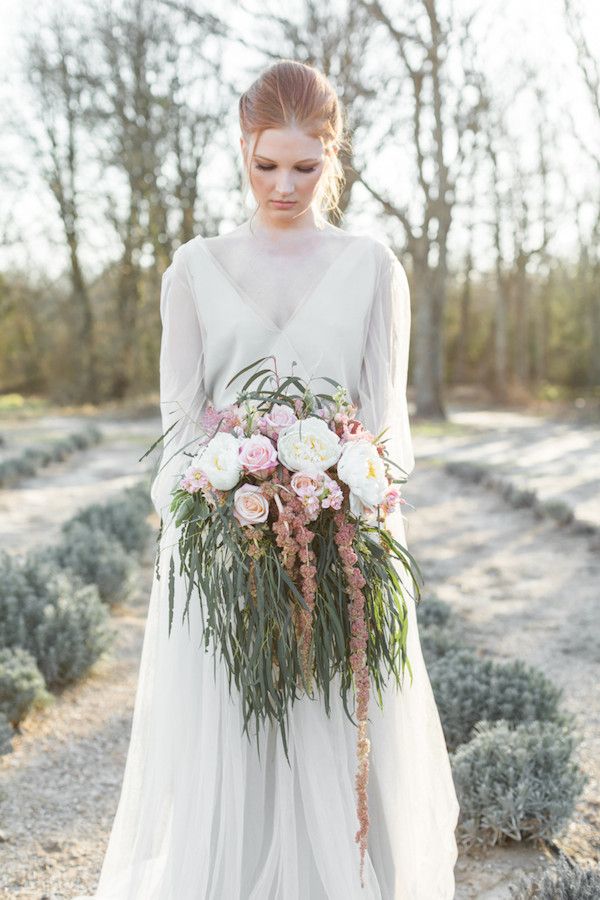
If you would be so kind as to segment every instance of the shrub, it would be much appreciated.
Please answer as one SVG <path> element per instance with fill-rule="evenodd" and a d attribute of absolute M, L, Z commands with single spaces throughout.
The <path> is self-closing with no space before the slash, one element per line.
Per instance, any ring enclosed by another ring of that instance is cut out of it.
<path fill-rule="evenodd" d="M 551 838 L 568 819 L 584 784 L 584 778 L 572 758 L 575 740 L 563 725 L 552 722 L 532 722 L 512 728 L 505 721 L 491 725 L 479 726 L 472 740 L 460 747 L 451 757 L 454 779 L 461 808 L 459 836 L 464 843 L 494 844 L 509 838 L 520 840 L 524 838 Z"/>
<path fill-rule="evenodd" d="M 150 493 L 152 480 L 142 479 L 130 487 L 126 488 L 123 492 L 123 497 L 136 506 L 142 516 L 150 514 L 154 509 Z"/>
<path fill-rule="evenodd" d="M 435 597 L 428 597 L 420 602 L 417 606 L 417 616 L 420 629 L 435 626 L 449 626 L 452 616 L 452 611 L 449 604 Z"/>
<path fill-rule="evenodd" d="M 455 629 L 435 625 L 427 627 L 420 628 L 419 633 L 422 652 L 429 670 L 436 661 L 451 652 L 461 648 L 460 638 Z"/>
<path fill-rule="evenodd" d="M 3 755 L 12 752 L 12 739 L 14 732 L 12 726 L 6 717 L 0 712 L 0 755 Z"/>
<path fill-rule="evenodd" d="M 472 460 L 451 460 L 446 463 L 445 468 L 449 473 L 473 482 L 481 482 L 489 472 L 489 468 L 486 464 Z"/>
<path fill-rule="evenodd" d="M 102 437 L 102 433 L 95 425 L 86 426 L 78 432 L 74 432 L 47 445 L 42 444 L 24 449 L 20 456 L 8 459 L 0 463 L 0 486 L 6 486 L 22 478 L 34 475 L 41 468 L 53 462 L 59 462 L 64 460 L 76 450 L 85 448 L 100 441 Z"/>
<path fill-rule="evenodd" d="M 596 866 L 588 868 L 584 868 L 570 861 L 565 855 L 561 853 L 556 864 L 546 870 L 539 875 L 527 880 L 522 879 L 517 888 L 511 888 L 511 896 L 516 900 L 597 900 L 600 896 L 600 867 Z"/>
<path fill-rule="evenodd" d="M 80 580 L 57 568 L 56 564 L 32 554 L 21 560 L 14 559 L 5 551 L 0 551 L 0 647 L 23 647 L 33 655 L 48 687 L 59 688 L 77 679 L 91 666 L 111 643 L 113 635 L 108 626 L 108 614 L 95 586 L 82 584 Z"/>
<path fill-rule="evenodd" d="M 101 440 L 102 436 L 102 432 L 97 426 L 90 424 L 77 432 L 73 432 L 70 436 L 71 442 L 74 447 L 78 449 L 84 449 Z"/>
<path fill-rule="evenodd" d="M 133 558 L 129 555 L 118 541 L 104 530 L 91 528 L 79 521 L 72 524 L 59 543 L 45 551 L 62 568 L 69 569 L 86 584 L 95 584 L 102 600 L 106 603 L 112 604 L 122 601 L 132 590 L 137 567 Z"/>
<path fill-rule="evenodd" d="M 538 670 L 519 661 L 503 663 L 477 657 L 471 650 L 459 649 L 444 654 L 431 664 L 429 673 L 448 746 L 451 750 L 468 741 L 476 724 L 483 721 L 491 722 L 501 720 L 514 724 L 537 720 L 562 721 L 559 711 L 560 690 Z"/>
<path fill-rule="evenodd" d="M 536 504 L 536 513 L 541 517 L 545 516 L 554 519 L 560 525 L 565 526 L 571 524 L 574 519 L 574 513 L 572 508 L 565 502 L 558 499 L 548 499 L 546 500 L 539 500 Z"/>
<path fill-rule="evenodd" d="M 26 650 L 20 647 L 5 647 L 0 649 L 0 711 L 15 728 L 23 720 L 31 708 L 48 700 L 49 696 L 45 688 L 45 682 L 33 656 Z"/>
<path fill-rule="evenodd" d="M 68 538 L 70 529 L 80 524 L 87 526 L 91 530 L 101 530 L 118 540 L 127 552 L 139 554 L 143 551 L 151 534 L 151 529 L 141 511 L 141 502 L 136 495 L 130 495 L 122 499 L 112 500 L 104 504 L 91 504 L 77 513 L 62 526 L 62 533 Z"/>

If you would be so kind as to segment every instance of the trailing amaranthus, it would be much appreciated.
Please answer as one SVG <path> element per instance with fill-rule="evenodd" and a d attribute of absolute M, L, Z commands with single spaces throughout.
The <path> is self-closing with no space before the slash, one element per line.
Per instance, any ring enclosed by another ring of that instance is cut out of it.
<path fill-rule="evenodd" d="M 358 828 L 355 837 L 360 849 L 360 868 L 361 886 L 364 886 L 363 878 L 364 858 L 367 846 L 369 823 L 367 787 L 368 783 L 370 743 L 367 733 L 368 713 L 370 686 L 366 655 L 368 638 L 368 632 L 365 617 L 365 598 L 362 590 L 366 581 L 356 564 L 358 556 L 351 546 L 356 533 L 356 526 L 346 520 L 342 511 L 334 513 L 334 518 L 337 529 L 335 539 L 343 566 L 350 602 L 351 650 L 350 659 L 354 678 L 356 694 L 356 711 L 358 722 L 357 753 L 358 761 L 356 779 Z"/>

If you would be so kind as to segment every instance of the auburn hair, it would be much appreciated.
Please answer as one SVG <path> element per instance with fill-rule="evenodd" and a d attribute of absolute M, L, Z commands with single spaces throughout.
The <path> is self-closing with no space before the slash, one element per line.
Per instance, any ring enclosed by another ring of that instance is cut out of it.
<path fill-rule="evenodd" d="M 350 142 L 345 130 L 345 119 L 337 93 L 328 78 L 315 67 L 290 59 L 282 59 L 268 67 L 239 98 L 239 120 L 241 132 L 249 146 L 251 136 L 256 136 L 244 166 L 244 189 L 251 187 L 249 165 L 261 133 L 267 129 L 296 126 L 311 136 L 321 140 L 326 155 L 325 164 L 315 195 L 316 210 L 324 222 L 326 212 L 339 213 L 339 201 L 346 179 L 338 154 L 333 149 L 350 151 Z"/>

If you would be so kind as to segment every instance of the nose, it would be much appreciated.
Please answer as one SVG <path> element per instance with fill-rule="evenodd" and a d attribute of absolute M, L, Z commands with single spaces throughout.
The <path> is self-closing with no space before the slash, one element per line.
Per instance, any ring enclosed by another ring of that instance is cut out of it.
<path fill-rule="evenodd" d="M 294 192 L 294 185 L 291 173 L 281 173 L 277 181 L 276 188 L 279 195 L 283 198 Z"/>

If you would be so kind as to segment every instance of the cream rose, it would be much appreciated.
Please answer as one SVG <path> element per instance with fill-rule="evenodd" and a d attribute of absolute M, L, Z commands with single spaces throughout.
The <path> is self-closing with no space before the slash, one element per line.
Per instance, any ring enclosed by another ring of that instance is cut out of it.
<path fill-rule="evenodd" d="M 269 506 L 267 498 L 262 494 L 260 486 L 245 484 L 235 491 L 233 509 L 233 515 L 237 518 L 241 525 L 254 525 L 264 522 L 268 518 Z"/>
<path fill-rule="evenodd" d="M 220 490 L 230 490 L 239 482 L 242 470 L 239 454 L 240 442 L 234 435 L 227 433 L 219 433 L 210 440 L 193 462 L 193 465 L 198 466 L 205 474 L 213 487 Z"/>
<path fill-rule="evenodd" d="M 344 445 L 340 459 L 337 466 L 338 476 L 349 487 L 351 492 L 367 507 L 375 507 L 381 503 L 389 484 L 386 476 L 384 463 L 375 446 L 369 441 L 353 441 Z"/>
<path fill-rule="evenodd" d="M 340 440 L 337 434 L 331 430 L 326 422 L 316 417 L 309 417 L 295 423 L 282 431 L 279 436 L 277 451 L 280 461 L 289 469 L 293 471 L 301 471 L 311 474 L 322 472 L 334 465 L 338 461 L 341 451 Z"/>

